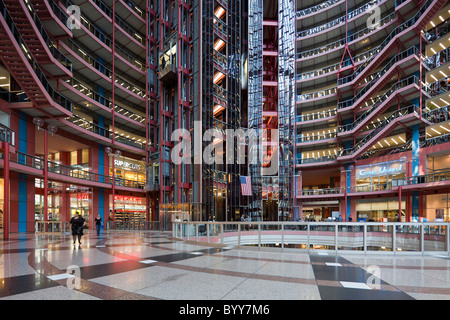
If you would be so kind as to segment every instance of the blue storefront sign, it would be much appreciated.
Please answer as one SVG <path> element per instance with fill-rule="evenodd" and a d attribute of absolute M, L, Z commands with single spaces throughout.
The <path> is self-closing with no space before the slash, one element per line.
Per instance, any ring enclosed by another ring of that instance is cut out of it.
<path fill-rule="evenodd" d="M 405 163 L 401 161 L 390 161 L 392 162 L 387 162 L 356 167 L 356 178 L 358 179 L 379 176 L 394 175 L 398 174 L 405 173 Z"/>

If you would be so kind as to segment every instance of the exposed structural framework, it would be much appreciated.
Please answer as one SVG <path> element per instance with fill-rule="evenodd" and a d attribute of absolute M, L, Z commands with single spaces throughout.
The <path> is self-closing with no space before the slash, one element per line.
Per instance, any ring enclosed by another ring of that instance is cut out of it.
<path fill-rule="evenodd" d="M 300 217 L 307 220 L 317 220 L 341 216 L 344 220 L 353 219 L 372 221 L 407 221 L 423 219 L 449 219 L 447 205 L 428 195 L 430 191 L 446 195 L 448 183 L 432 184 L 437 180 L 447 180 L 432 174 L 448 171 L 448 161 L 434 162 L 448 150 L 445 134 L 449 132 L 447 111 L 448 101 L 442 95 L 441 83 L 447 85 L 448 63 L 448 32 L 449 4 L 445 1 L 400 1 L 376 0 L 367 2 L 330 0 L 319 5 L 302 3 L 297 12 L 297 29 L 296 170 L 297 191 L 296 196 Z"/>
<path fill-rule="evenodd" d="M 450 178 L 449 135 L 449 28 L 450 6 L 447 0 L 331 0 L 325 1 L 263 0 L 0 0 L 0 139 L 2 143 L 0 220 L 8 232 L 35 231 L 35 221 L 67 221 L 78 210 L 92 226 L 97 213 L 106 221 L 125 222 L 138 226 L 145 221 L 197 220 L 236 221 L 245 219 L 279 221 L 342 219 L 385 221 L 449 220 L 448 182 Z M 192 160 L 175 164 L 174 158 L 187 155 Z M 224 161 L 204 161 L 204 152 Z M 252 132 L 243 138 L 229 132 Z M 190 146 L 185 149 L 175 149 L 180 144 Z"/>

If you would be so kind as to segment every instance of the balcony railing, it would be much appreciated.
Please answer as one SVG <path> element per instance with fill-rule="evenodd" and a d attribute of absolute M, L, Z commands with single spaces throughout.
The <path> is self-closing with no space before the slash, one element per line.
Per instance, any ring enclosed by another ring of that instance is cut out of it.
<path fill-rule="evenodd" d="M 415 84 L 420 86 L 422 83 L 417 76 L 411 76 L 401 80 L 392 85 L 384 94 L 376 98 L 375 102 L 370 109 L 365 112 L 354 122 L 349 125 L 341 126 L 340 132 L 342 132 L 350 130 L 358 124 L 371 113 L 380 105 L 385 101 L 393 94 L 400 89 L 406 87 L 410 85 Z M 338 109 L 342 109 L 347 108 L 353 106 L 355 100 L 353 98 L 338 103 Z"/>
<path fill-rule="evenodd" d="M 364 254 L 370 252 L 376 252 L 386 254 L 419 253 L 423 254 L 427 253 L 432 254 L 439 252 L 448 255 L 450 251 L 450 239 L 448 235 L 450 223 L 446 222 L 298 222 L 276 222 L 262 221 L 240 222 L 172 222 L 172 236 L 177 239 L 195 242 L 239 246 L 250 246 L 260 248 L 270 247 L 270 250 L 276 250 L 293 249 L 305 251 L 311 250 L 315 251 L 326 250 L 337 252 L 348 252 Z"/>
<path fill-rule="evenodd" d="M 0 12 L 3 16 L 13 36 L 24 56 L 34 71 L 36 76 L 52 100 L 61 106 L 65 109 L 71 112 L 72 110 L 72 105 L 71 101 L 52 88 L 52 87 L 44 74 L 40 68 L 39 65 L 32 56 L 30 51 L 20 33 L 14 23 L 13 20 L 3 2 L 0 0 Z"/>
<path fill-rule="evenodd" d="M 15 145 L 15 133 L 13 130 L 2 124 L 0 124 L 0 141 L 8 143 L 13 146 Z"/>
<path fill-rule="evenodd" d="M 381 43 L 376 49 L 375 53 L 361 65 L 358 68 L 354 73 L 353 77 L 355 77 L 365 69 L 370 63 L 378 54 L 380 52 L 399 34 L 404 31 L 410 28 L 421 18 L 422 14 L 426 11 L 433 1 L 434 0 L 427 0 L 422 6 L 415 16 L 403 23 L 402 23 L 395 28 L 391 32 Z"/>
<path fill-rule="evenodd" d="M 297 18 L 304 16 L 320 11 L 329 7 L 336 3 L 337 3 L 343 0 L 329 0 L 327 1 L 322 3 L 305 9 L 297 11 Z"/>
<path fill-rule="evenodd" d="M 316 120 L 320 119 L 329 118 L 334 116 L 337 114 L 337 110 L 328 110 L 326 111 L 316 112 L 311 114 L 301 115 L 297 116 L 297 122 L 303 122 Z"/>
<path fill-rule="evenodd" d="M 296 76 L 297 81 L 298 81 L 311 78 L 316 77 L 333 72 L 339 70 L 341 63 L 336 63 L 336 64 L 329 66 L 316 70 L 298 74 Z M 371 57 L 375 52 L 376 48 L 375 48 L 357 55 L 353 57 L 353 61 L 356 63 L 363 61 Z M 343 64 L 342 68 L 352 64 L 349 61 L 347 65 L 345 61 L 343 61 L 344 66 Z"/>
<path fill-rule="evenodd" d="M 72 62 L 56 48 L 48 35 L 46 30 L 39 18 L 33 7 L 32 7 L 30 3 L 26 3 L 26 8 L 27 8 L 36 28 L 40 34 L 44 41 L 46 46 L 50 51 L 53 57 L 56 59 L 65 67 L 70 71 L 72 71 Z"/>
<path fill-rule="evenodd" d="M 339 156 L 345 156 L 353 154 L 358 150 L 364 146 L 366 146 L 368 142 L 382 131 L 390 123 L 396 119 L 413 113 L 419 114 L 419 106 L 412 105 L 405 108 L 400 109 L 395 111 L 389 116 L 384 120 L 379 123 L 378 127 L 365 136 L 357 143 L 351 148 L 347 149 L 343 149 L 339 151 Z"/>
<path fill-rule="evenodd" d="M 140 149 L 145 149 L 145 144 L 141 142 L 131 139 L 125 137 L 118 134 L 116 134 L 109 130 L 101 127 L 75 115 L 71 118 L 67 118 L 66 120 L 84 129 L 101 136 L 110 139 L 114 138 L 115 141 Z"/>
<path fill-rule="evenodd" d="M 448 93 L 450 90 L 450 76 L 445 77 L 439 80 L 429 84 L 427 88 L 427 92 L 431 97 L 437 96 L 444 93 Z"/>
<path fill-rule="evenodd" d="M 332 28 L 337 25 L 343 24 L 346 20 L 346 16 L 342 16 L 324 24 L 310 29 L 297 32 L 297 37 L 299 38 L 304 37 L 318 33 Z M 351 11 L 347 15 L 347 20 L 350 20 L 355 17 L 365 12 L 370 8 L 371 8 L 386 0 L 374 0 L 359 7 Z"/>
<path fill-rule="evenodd" d="M 335 49 L 345 45 L 347 42 L 351 42 L 356 40 L 370 33 L 378 31 L 382 26 L 392 21 L 396 18 L 396 13 L 394 12 L 379 21 L 379 27 L 374 29 L 375 28 L 365 28 L 352 34 L 345 38 L 336 41 L 321 47 L 301 52 L 297 54 L 297 59 L 301 59 L 321 54 Z"/>
<path fill-rule="evenodd" d="M 309 136 L 303 135 L 297 138 L 297 143 L 301 143 L 317 141 L 324 140 L 333 139 L 337 137 L 337 133 L 335 132 L 329 132 L 331 133 L 326 133 L 310 135 Z"/>
<path fill-rule="evenodd" d="M 324 162 L 332 161 L 336 161 L 337 159 L 337 155 L 335 154 L 331 155 L 328 155 L 315 157 L 309 158 L 296 159 L 296 163 L 297 165 L 308 164 Z"/>
<path fill-rule="evenodd" d="M 335 95 L 337 91 L 337 87 L 333 87 L 333 88 L 326 89 L 311 93 L 297 95 L 297 97 L 296 101 L 299 102 L 305 101 L 307 100 L 316 99 L 333 95 L 334 93 Z"/>
<path fill-rule="evenodd" d="M 77 166 L 71 166 L 65 165 L 52 161 L 48 161 L 48 172 L 49 172 L 68 177 L 80 179 L 86 181 L 109 184 L 112 184 L 113 180 L 112 176 L 105 175 L 82 170 Z M 11 162 L 26 166 L 35 169 L 44 170 L 45 163 L 43 159 L 39 157 L 30 155 L 16 151 L 16 153 L 10 153 L 9 156 Z M 121 186 L 140 189 L 144 189 L 145 181 L 137 181 L 119 178 L 120 177 L 115 177 L 114 182 L 115 186 Z M 0 153 L 0 158 L 4 160 L 4 153 Z"/>
<path fill-rule="evenodd" d="M 90 88 L 75 78 L 72 78 L 65 81 L 68 84 L 73 88 L 93 100 L 111 110 L 112 105 L 113 105 L 111 100 L 103 95 L 100 94 Z M 115 110 L 116 112 L 125 116 L 135 121 L 141 122 L 145 121 L 145 118 L 126 108 L 115 103 Z"/>
<path fill-rule="evenodd" d="M 365 86 L 353 99 L 353 101 L 357 101 L 364 93 L 368 91 L 373 84 L 385 74 L 386 74 L 389 69 L 399 61 L 400 61 L 410 56 L 415 55 L 419 56 L 419 50 L 415 47 L 411 47 L 393 57 L 385 66 L 385 67 L 376 74 L 371 79 Z M 338 85 L 342 85 L 351 81 L 356 77 L 355 73 L 351 74 L 351 75 L 338 79 Z"/>

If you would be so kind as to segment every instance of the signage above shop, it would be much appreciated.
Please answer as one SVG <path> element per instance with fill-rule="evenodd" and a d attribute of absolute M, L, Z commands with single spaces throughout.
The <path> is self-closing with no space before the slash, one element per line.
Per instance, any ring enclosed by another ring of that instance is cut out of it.
<path fill-rule="evenodd" d="M 393 162 L 389 162 L 369 165 L 367 166 L 361 166 L 356 168 L 356 179 L 378 176 L 394 175 L 406 172 L 405 171 L 405 167 L 404 162 L 395 161 Z"/>
<path fill-rule="evenodd" d="M 139 164 L 134 163 L 121 160 L 114 159 L 114 165 L 117 167 L 121 167 L 125 169 L 137 170 L 137 171 L 141 170 L 141 165 Z"/>

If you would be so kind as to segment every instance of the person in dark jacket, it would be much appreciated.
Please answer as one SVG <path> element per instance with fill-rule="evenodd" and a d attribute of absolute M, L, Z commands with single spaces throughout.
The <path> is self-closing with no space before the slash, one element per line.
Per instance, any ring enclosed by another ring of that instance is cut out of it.
<path fill-rule="evenodd" d="M 98 237 L 100 234 L 100 232 L 102 219 L 99 215 L 95 218 L 95 220 L 97 235 Z"/>
<path fill-rule="evenodd" d="M 78 238 L 79 245 L 81 245 L 81 238 L 83 234 L 83 228 L 85 224 L 85 221 L 78 211 L 75 216 L 71 218 L 70 222 L 72 231 L 73 240 L 73 244 L 74 246 L 76 242 L 76 238 Z"/>

